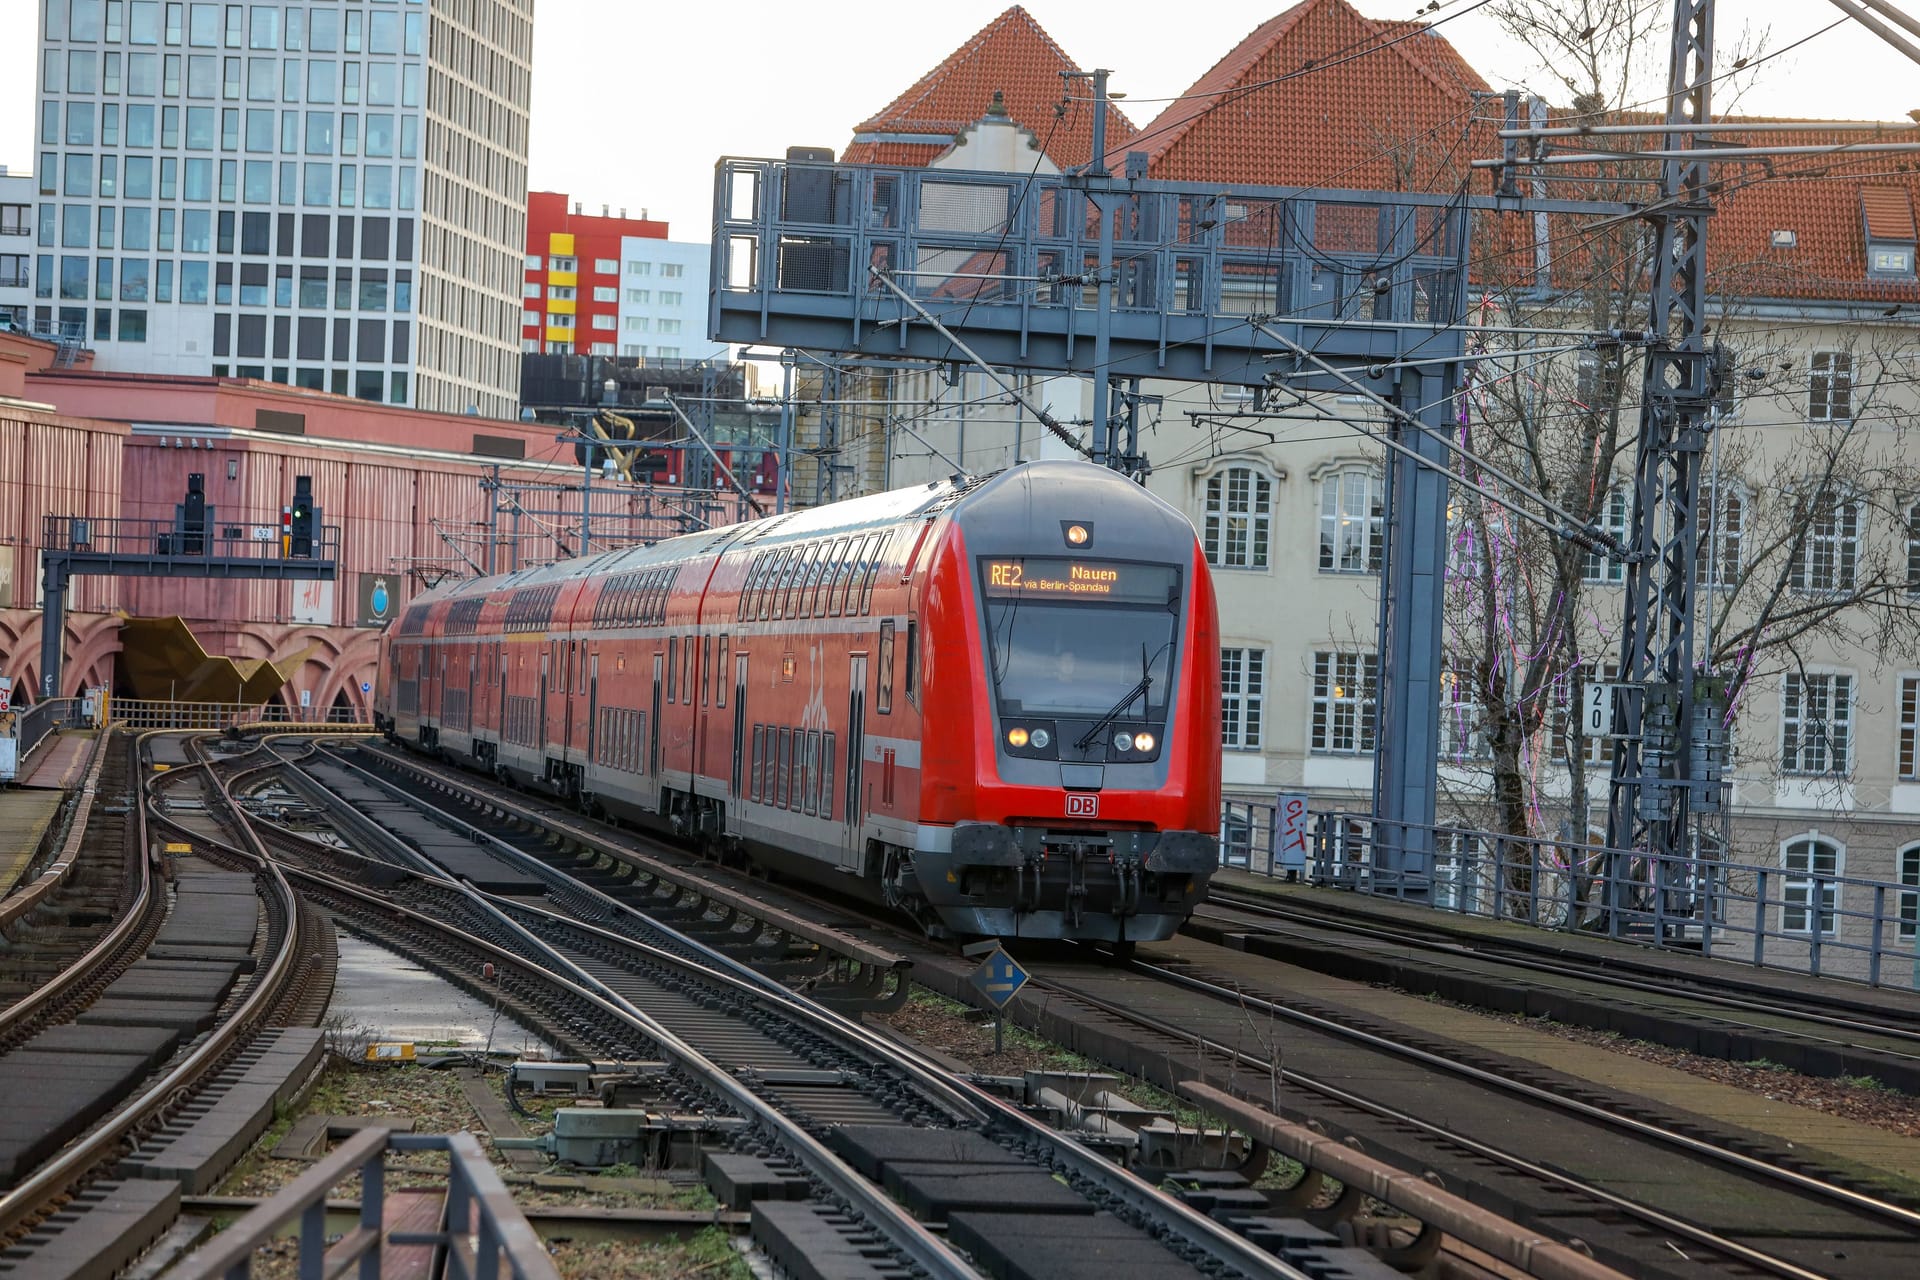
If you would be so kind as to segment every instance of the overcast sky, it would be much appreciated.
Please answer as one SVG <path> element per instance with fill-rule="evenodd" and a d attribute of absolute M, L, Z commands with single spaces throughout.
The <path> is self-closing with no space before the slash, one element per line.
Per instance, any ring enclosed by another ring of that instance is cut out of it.
<path fill-rule="evenodd" d="M 855 124 L 874 113 L 1004 8 L 1003 4 L 927 4 L 885 0 L 732 0 L 728 2 L 541 0 L 537 9 L 530 159 L 532 188 L 566 191 L 595 211 L 602 203 L 670 220 L 673 239 L 705 241 L 709 237 L 712 166 L 718 155 L 778 156 L 790 145 L 845 146 Z M 1028 0 L 1028 9 L 1080 66 L 1113 68 L 1113 88 L 1133 100 L 1122 106 L 1142 125 L 1161 108 L 1145 100 L 1179 94 L 1255 26 L 1286 7 L 1286 0 L 1204 0 L 1191 8 L 1126 0 Z M 1761 67 L 1739 108 L 1744 112 L 1801 117 L 1900 120 L 1920 104 L 1920 68 L 1849 20 Z M 1567 97 L 1557 82 L 1505 42 L 1485 12 L 1464 12 L 1473 0 L 1451 0 L 1435 18 L 1462 13 L 1438 26 L 1495 89 L 1526 83 L 1557 102 Z M 1768 46 L 1778 50 L 1843 17 L 1829 0 L 1720 0 L 1717 37 L 1724 50 L 1747 28 L 1769 29 Z M 20 170 L 33 167 L 34 54 L 30 40 L 0 40 L 0 161 Z M 0 0 L 0 31 L 34 30 L 36 0 Z M 1423 0 L 1356 0 L 1361 12 L 1380 18 L 1410 18 Z"/>

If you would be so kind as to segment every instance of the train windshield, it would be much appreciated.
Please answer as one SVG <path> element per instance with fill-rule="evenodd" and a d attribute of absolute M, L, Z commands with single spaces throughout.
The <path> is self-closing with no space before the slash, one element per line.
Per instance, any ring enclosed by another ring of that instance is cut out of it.
<path fill-rule="evenodd" d="M 1171 687 L 1171 674 L 1182 594 L 1181 572 L 1173 566 L 1085 560 L 1025 558 L 989 558 L 981 562 L 981 579 L 993 679 L 1003 713 L 1071 719 L 1099 719 L 1133 691 L 1126 713 L 1152 721 L 1162 718 Z"/>

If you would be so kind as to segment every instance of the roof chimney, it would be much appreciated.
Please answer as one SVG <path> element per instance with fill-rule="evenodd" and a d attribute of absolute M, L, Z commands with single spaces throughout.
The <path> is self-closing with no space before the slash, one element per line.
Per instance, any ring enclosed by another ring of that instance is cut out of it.
<path fill-rule="evenodd" d="M 628 216 L 628 212 L 626 207 L 622 207 L 620 211 L 620 219 L 625 220 Z"/>
<path fill-rule="evenodd" d="M 640 217 L 642 221 L 650 220 L 648 210 L 643 207 Z"/>
<path fill-rule="evenodd" d="M 601 215 L 603 218 L 609 216 L 609 206 L 603 203 Z"/>
<path fill-rule="evenodd" d="M 575 200 L 574 205 L 573 212 L 575 216 L 581 215 L 583 209 L 582 202 Z"/>

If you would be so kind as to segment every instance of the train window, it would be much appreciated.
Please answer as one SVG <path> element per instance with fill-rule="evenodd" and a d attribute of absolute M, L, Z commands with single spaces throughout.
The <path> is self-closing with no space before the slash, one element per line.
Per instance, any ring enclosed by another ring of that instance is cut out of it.
<path fill-rule="evenodd" d="M 860 559 L 867 540 L 863 537 L 856 537 L 839 560 L 836 577 L 832 590 L 830 612 L 835 617 L 854 611 L 848 605 L 857 603 L 857 597 L 852 595 L 852 587 L 861 575 Z"/>
<path fill-rule="evenodd" d="M 910 701 L 917 705 L 918 690 L 917 683 L 918 670 L 917 625 L 912 619 L 907 622 L 906 651 L 906 672 L 905 679 L 906 693 Z"/>
<path fill-rule="evenodd" d="M 763 727 L 755 724 L 752 735 L 752 745 L 748 771 L 749 799 L 755 802 L 760 801 L 760 776 L 759 767 L 762 753 L 763 735 Z"/>
<path fill-rule="evenodd" d="M 819 816 L 830 820 L 833 816 L 834 793 L 833 788 L 833 766 L 835 751 L 835 735 L 831 732 L 825 732 L 820 755 L 819 806 Z"/>
<path fill-rule="evenodd" d="M 678 667 L 678 637 L 668 637 L 666 665 L 666 683 L 665 700 L 670 703 L 676 701 L 675 677 Z"/>
<path fill-rule="evenodd" d="M 753 602 L 754 589 L 758 584 L 764 553 L 755 553 L 750 560 L 740 589 L 736 612 L 736 621 L 743 621 L 748 618 Z"/>
<path fill-rule="evenodd" d="M 785 583 L 791 571 L 795 551 L 789 548 L 776 553 L 775 563 L 769 574 L 765 589 L 765 594 L 759 616 L 764 620 L 777 620 L 783 617 L 782 604 Z"/>
<path fill-rule="evenodd" d="M 683 701 L 690 706 L 694 703 L 695 695 L 694 671 L 696 653 L 693 635 L 684 637 L 682 648 L 682 667 L 680 683 Z"/>
<path fill-rule="evenodd" d="M 776 779 L 777 806 L 784 808 L 788 807 L 790 791 L 792 733 L 789 729 L 783 728 L 778 731 L 779 735 L 779 755 Z"/>
<path fill-rule="evenodd" d="M 895 623 L 892 619 L 880 622 L 876 682 L 875 709 L 878 714 L 891 714 L 894 678 L 893 674 L 895 655 Z"/>
<path fill-rule="evenodd" d="M 715 705 L 722 708 L 726 707 L 727 681 L 727 674 L 730 669 L 729 658 L 730 643 L 728 635 L 722 634 L 719 639 L 718 648 L 717 674 L 715 678 Z"/>
<path fill-rule="evenodd" d="M 771 584 L 776 581 L 779 574 L 784 553 L 777 551 L 767 553 L 768 560 L 755 591 L 756 600 L 753 615 L 754 619 L 760 621 L 768 620 L 771 609 Z"/>
<path fill-rule="evenodd" d="M 812 786 L 813 774 L 813 755 L 816 735 L 813 731 L 797 730 L 795 791 L 794 808 L 811 815 L 817 808 L 816 796 Z"/>
<path fill-rule="evenodd" d="M 811 545 L 796 553 L 794 570 L 791 574 L 784 604 L 784 617 L 796 619 L 804 616 L 807 583 L 812 570 L 813 562 L 819 549 L 816 545 Z"/>
<path fill-rule="evenodd" d="M 817 616 L 839 615 L 840 609 L 829 606 L 834 597 L 834 589 L 844 571 L 844 563 L 848 542 L 845 537 L 835 541 L 829 550 L 822 558 L 822 567 L 818 575 L 819 589 L 815 592 L 812 613 Z"/>
<path fill-rule="evenodd" d="M 554 641 L 551 646 L 549 671 L 552 676 L 555 692 L 562 694 L 567 693 L 567 683 L 568 665 L 563 659 L 562 642 Z"/>
<path fill-rule="evenodd" d="M 703 707 L 711 705 L 713 642 L 713 638 L 710 634 L 703 638 L 701 649 L 701 670 L 700 677 L 701 703 Z"/>
<path fill-rule="evenodd" d="M 864 579 L 860 589 L 860 605 L 859 612 L 864 616 L 871 613 L 872 597 L 882 560 L 886 538 L 884 534 L 877 534 L 869 541 L 869 545 L 865 553 L 867 563 Z"/>

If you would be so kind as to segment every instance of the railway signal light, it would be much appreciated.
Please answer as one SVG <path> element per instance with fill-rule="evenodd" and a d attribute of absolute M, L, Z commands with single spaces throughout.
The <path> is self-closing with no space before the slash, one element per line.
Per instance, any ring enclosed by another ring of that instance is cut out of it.
<path fill-rule="evenodd" d="M 316 521 L 316 509 L 313 502 L 312 480 L 310 476 L 296 476 L 294 496 L 290 514 L 288 554 L 296 558 L 310 558 L 313 554 L 313 544 Z"/>

